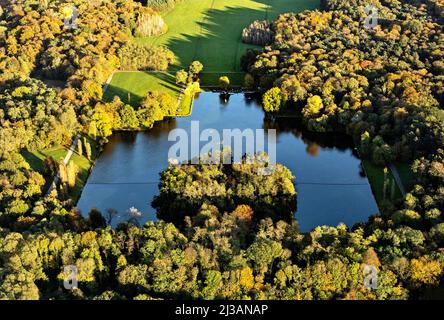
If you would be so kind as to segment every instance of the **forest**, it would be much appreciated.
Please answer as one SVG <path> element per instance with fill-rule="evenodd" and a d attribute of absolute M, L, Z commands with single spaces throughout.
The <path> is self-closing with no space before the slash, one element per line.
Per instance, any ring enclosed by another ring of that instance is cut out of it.
<path fill-rule="evenodd" d="M 114 228 L 110 226 L 114 212 L 92 211 L 86 219 L 69 199 L 76 182 L 76 167 L 64 167 L 57 159 L 46 157 L 42 171 L 33 168 L 28 160 L 29 154 L 56 145 L 70 145 L 79 133 L 83 138 L 79 148 L 92 162 L 114 130 L 149 130 L 156 122 L 175 115 L 179 108 L 174 97 L 164 92 L 149 91 L 137 107 L 116 98 L 107 102 L 103 98 L 103 86 L 114 72 L 121 70 L 142 70 L 165 71 L 174 61 L 174 54 L 165 46 L 146 46 L 132 42 L 135 36 L 161 34 L 168 30 L 159 13 L 174 8 L 178 0 L 158 0 L 147 6 L 132 0 L 97 1 L 77 0 L 12 0 L 0 6 L 0 299 L 89 299 L 100 300 L 133 299 L 281 299 L 285 300 L 338 299 L 417 299 L 427 289 L 442 285 L 444 270 L 444 3 L 440 0 L 373 1 L 379 12 L 379 23 L 373 30 L 364 27 L 366 1 L 360 0 L 323 0 L 320 9 L 282 15 L 271 23 L 257 22 L 245 27 L 244 40 L 265 44 L 263 48 L 255 47 L 240 58 L 249 87 L 258 88 L 263 96 L 263 107 L 269 118 L 296 113 L 309 130 L 320 132 L 343 132 L 352 136 L 362 158 L 383 166 L 395 161 L 410 162 L 416 181 L 402 201 L 382 203 L 382 213 L 352 227 L 341 224 L 335 227 L 321 226 L 302 234 L 295 220 L 288 217 L 298 199 L 292 173 L 281 164 L 271 176 L 253 176 L 251 167 L 242 164 L 225 167 L 204 164 L 172 166 L 161 173 L 160 194 L 154 201 L 161 219 L 140 226 L 130 220 Z M 204 66 L 194 61 L 187 70 L 179 70 L 176 80 L 193 94 L 198 88 L 198 76 Z M 63 288 L 66 265 L 76 265 L 79 270 L 79 288 L 70 291 Z M 363 265 L 374 265 L 378 271 L 378 288 L 372 291 L 364 286 Z M 79 10 L 78 27 L 70 29 L 63 21 L 66 4 L 74 4 Z M 58 169 L 62 174 L 60 185 L 47 196 L 47 189 Z M 254 37 L 255 28 L 268 39 Z"/>
<path fill-rule="evenodd" d="M 249 160 L 244 157 L 240 163 L 234 163 L 230 166 L 222 164 L 208 164 L 201 157 L 199 165 L 189 163 L 178 166 L 171 166 L 161 173 L 161 180 L 159 185 L 160 193 L 153 201 L 159 217 L 164 220 L 174 222 L 179 226 L 186 216 L 193 216 L 200 210 L 203 205 L 212 205 L 222 212 L 230 212 L 240 205 L 249 205 L 254 212 L 255 220 L 259 220 L 264 217 L 270 217 L 279 220 L 290 220 L 296 205 L 296 191 L 293 183 L 294 179 L 289 169 L 279 164 L 273 168 L 271 174 L 264 174 L 267 167 L 267 154 L 263 160 L 258 157 Z M 230 157 L 231 153 L 226 151 L 214 157 Z"/>
<path fill-rule="evenodd" d="M 370 159 L 374 164 L 385 165 L 394 161 L 410 161 L 419 182 L 406 198 L 399 212 L 393 207 L 387 209 L 404 222 L 416 220 L 418 224 L 429 228 L 437 222 L 433 216 L 442 210 L 443 154 L 444 131 L 443 90 L 443 44 L 442 22 L 436 14 L 435 8 L 426 4 L 389 2 L 377 5 L 383 22 L 373 30 L 366 29 L 361 22 L 364 16 L 365 1 L 358 1 L 352 6 L 340 1 L 326 1 L 322 4 L 327 11 L 313 11 L 296 14 L 285 14 L 273 23 L 274 42 L 260 53 L 250 51 L 243 58 L 243 66 L 254 78 L 255 84 L 264 89 L 263 108 L 271 115 L 297 112 L 310 130 L 321 132 L 345 132 L 353 137 L 362 157 Z"/>

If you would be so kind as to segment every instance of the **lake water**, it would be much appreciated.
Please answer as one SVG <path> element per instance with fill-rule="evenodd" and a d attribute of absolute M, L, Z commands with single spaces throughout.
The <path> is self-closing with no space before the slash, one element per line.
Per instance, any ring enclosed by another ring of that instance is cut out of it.
<path fill-rule="evenodd" d="M 319 225 L 335 226 L 342 222 L 351 227 L 354 223 L 366 221 L 369 216 L 379 212 L 367 179 L 363 173 L 360 161 L 347 137 L 334 134 L 316 134 L 301 130 L 296 119 L 267 120 L 261 107 L 253 98 L 243 94 L 232 95 L 227 102 L 222 100 L 217 93 L 202 93 L 195 101 L 192 116 L 185 118 L 178 118 L 157 124 L 151 131 L 132 133 L 120 133 L 113 135 L 96 163 L 77 206 L 85 216 L 92 208 L 96 208 L 106 215 L 107 208 L 115 208 L 120 213 L 112 221 L 113 226 L 128 219 L 127 210 L 133 206 L 143 213 L 139 223 L 157 219 L 155 211 L 150 205 L 154 196 L 158 194 L 159 173 L 168 166 L 168 151 L 173 142 L 168 142 L 168 133 L 175 128 L 183 128 L 189 132 L 192 120 L 199 120 L 200 130 L 207 128 L 216 129 L 222 136 L 222 129 L 266 129 L 273 128 L 277 130 L 276 150 L 277 161 L 288 167 L 293 173 L 298 194 L 296 218 L 303 233 Z"/>

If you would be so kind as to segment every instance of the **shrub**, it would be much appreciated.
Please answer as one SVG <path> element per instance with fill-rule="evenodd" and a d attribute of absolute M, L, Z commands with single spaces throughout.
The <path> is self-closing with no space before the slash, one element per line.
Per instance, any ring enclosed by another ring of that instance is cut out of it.
<path fill-rule="evenodd" d="M 420 224 L 421 218 L 420 214 L 412 210 L 406 209 L 402 210 L 400 210 L 395 212 L 392 216 L 392 220 L 397 224 L 405 224 L 414 227 Z"/>
<path fill-rule="evenodd" d="M 184 70 L 183 69 L 178 71 L 177 70 L 175 78 L 176 80 L 176 84 L 181 85 L 183 85 L 187 83 L 188 75 L 188 73 Z"/>
<path fill-rule="evenodd" d="M 254 87 L 255 83 L 254 78 L 251 74 L 247 73 L 244 78 L 244 85 L 246 88 L 250 88 L 250 89 Z"/>
<path fill-rule="evenodd" d="M 203 71 L 203 64 L 201 62 L 197 61 L 193 61 L 190 66 L 189 69 L 189 73 L 194 76 L 196 76 Z"/>
<path fill-rule="evenodd" d="M 140 124 L 147 128 L 151 128 L 155 121 L 159 121 L 163 120 L 167 116 L 172 116 L 176 115 L 178 106 L 177 99 L 167 93 L 155 91 L 149 92 L 142 102 L 140 107 L 137 111 L 137 113 Z"/>
<path fill-rule="evenodd" d="M 121 125 L 123 129 L 134 129 L 138 128 L 139 124 L 139 122 L 136 113 L 133 108 L 133 107 L 129 105 L 125 105 L 119 112 L 121 120 Z"/>

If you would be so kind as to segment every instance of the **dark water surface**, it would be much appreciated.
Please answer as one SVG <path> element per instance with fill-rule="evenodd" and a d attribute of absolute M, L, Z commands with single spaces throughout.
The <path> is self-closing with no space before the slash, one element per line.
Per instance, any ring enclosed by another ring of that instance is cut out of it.
<path fill-rule="evenodd" d="M 261 106 L 254 100 L 243 94 L 232 95 L 228 102 L 223 102 L 217 93 L 202 93 L 195 101 L 192 116 L 159 123 L 151 131 L 135 133 L 120 133 L 113 135 L 98 159 L 78 204 L 79 208 L 85 216 L 93 208 L 97 208 L 105 214 L 108 208 L 118 209 L 119 215 L 113 219 L 113 225 L 128 219 L 127 210 L 132 206 L 144 213 L 140 219 L 141 224 L 148 220 L 156 220 L 156 213 L 150 204 L 154 196 L 158 194 L 159 173 L 168 166 L 168 151 L 173 142 L 168 142 L 168 133 L 175 128 L 183 128 L 189 132 L 192 120 L 199 120 L 200 130 L 213 127 L 222 137 L 222 130 L 238 128 L 267 129 L 272 128 L 277 129 L 277 161 L 288 167 L 294 175 L 298 194 L 297 199 L 298 208 L 295 216 L 299 223 L 301 231 L 308 231 L 318 225 L 326 225 L 335 226 L 342 222 L 350 226 L 357 222 L 366 221 L 369 216 L 379 211 L 367 180 L 362 171 L 361 162 L 353 150 L 352 143 L 346 137 L 333 134 L 319 135 L 301 130 L 295 119 L 266 120 Z"/>

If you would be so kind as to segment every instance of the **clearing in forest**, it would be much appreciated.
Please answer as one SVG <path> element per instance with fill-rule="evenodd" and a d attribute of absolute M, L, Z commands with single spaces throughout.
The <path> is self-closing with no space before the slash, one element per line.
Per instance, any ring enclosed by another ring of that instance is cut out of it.
<path fill-rule="evenodd" d="M 192 61 L 199 60 L 204 66 L 201 82 L 203 86 L 210 85 L 217 85 L 219 75 L 228 75 L 233 85 L 242 85 L 243 77 L 240 67 L 240 58 L 247 49 L 255 46 L 244 44 L 241 40 L 242 30 L 255 20 L 274 20 L 279 14 L 287 12 L 298 12 L 319 7 L 319 0 L 185 0 L 173 9 L 163 14 L 164 19 L 168 26 L 168 32 L 160 36 L 134 39 L 137 42 L 152 45 L 161 45 L 166 46 L 175 53 L 177 60 L 175 64 L 170 67 L 170 75 L 163 73 L 151 73 L 135 72 L 117 73 L 112 80 L 105 96 L 106 101 L 116 94 L 127 102 L 129 93 L 131 97 L 131 104 L 136 105 L 149 90 L 163 90 L 176 94 L 181 90 L 175 84 L 174 72 L 180 69 L 186 69 Z"/>

